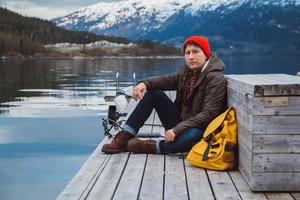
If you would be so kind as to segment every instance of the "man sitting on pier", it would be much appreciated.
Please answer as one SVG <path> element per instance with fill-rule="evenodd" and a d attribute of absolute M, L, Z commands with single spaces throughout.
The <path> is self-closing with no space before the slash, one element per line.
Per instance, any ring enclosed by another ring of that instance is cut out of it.
<path fill-rule="evenodd" d="M 111 143 L 103 146 L 102 151 L 106 153 L 119 153 L 127 150 L 134 153 L 167 154 L 189 151 L 196 143 L 200 141 L 206 128 L 209 123 L 226 109 L 227 82 L 223 75 L 224 65 L 222 61 L 217 57 L 216 53 L 211 53 L 208 39 L 200 36 L 191 36 L 184 41 L 183 48 L 186 64 L 180 71 L 170 75 L 150 78 L 143 80 L 136 85 L 133 90 L 133 98 L 140 101 L 124 125 L 122 130 L 118 132 Z M 154 141 L 156 140 L 141 140 L 135 138 L 139 130 L 151 114 L 153 109 L 155 109 L 166 131 L 164 140 Z M 165 90 L 177 90 L 176 97 L 174 104 L 163 91 Z"/>

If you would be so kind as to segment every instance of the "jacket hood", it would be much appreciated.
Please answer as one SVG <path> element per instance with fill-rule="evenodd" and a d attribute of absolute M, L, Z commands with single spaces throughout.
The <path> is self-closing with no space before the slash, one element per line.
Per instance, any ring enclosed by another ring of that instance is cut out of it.
<path fill-rule="evenodd" d="M 210 57 L 210 58 L 207 68 L 204 70 L 207 70 L 207 72 L 216 71 L 224 71 L 225 66 L 223 62 L 220 60 L 215 52 L 213 52 Z"/>

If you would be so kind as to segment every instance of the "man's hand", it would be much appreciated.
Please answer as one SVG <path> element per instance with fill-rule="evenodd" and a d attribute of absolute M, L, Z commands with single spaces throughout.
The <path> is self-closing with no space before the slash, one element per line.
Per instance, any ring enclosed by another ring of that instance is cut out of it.
<path fill-rule="evenodd" d="M 171 130 L 167 130 L 165 133 L 165 141 L 168 142 L 173 142 L 175 140 L 176 136 L 176 135 L 173 130 L 174 129 L 169 129 Z"/>
<path fill-rule="evenodd" d="M 133 95 L 132 95 L 135 100 L 141 100 L 143 98 L 147 88 L 146 87 L 145 83 L 142 82 L 140 83 L 133 88 Z"/>

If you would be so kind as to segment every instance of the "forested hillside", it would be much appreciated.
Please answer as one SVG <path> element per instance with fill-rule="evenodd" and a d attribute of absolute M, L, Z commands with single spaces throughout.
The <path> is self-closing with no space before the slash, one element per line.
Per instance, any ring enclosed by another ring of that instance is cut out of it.
<path fill-rule="evenodd" d="M 45 53 L 44 45 L 47 44 L 63 43 L 67 42 L 70 43 L 85 44 L 97 41 L 105 40 L 112 43 L 120 43 L 127 44 L 130 42 L 127 38 L 106 36 L 80 31 L 72 31 L 61 28 L 49 21 L 31 17 L 25 17 L 23 16 L 3 8 L 0 8 L 0 55 L 19 53 L 23 55 L 32 55 L 36 53 Z M 167 54 L 175 54 L 179 51 L 172 47 L 170 47 L 149 41 L 137 41 L 136 43 L 138 47 L 144 48 L 148 48 L 151 53 L 159 54 L 161 50 Z"/>

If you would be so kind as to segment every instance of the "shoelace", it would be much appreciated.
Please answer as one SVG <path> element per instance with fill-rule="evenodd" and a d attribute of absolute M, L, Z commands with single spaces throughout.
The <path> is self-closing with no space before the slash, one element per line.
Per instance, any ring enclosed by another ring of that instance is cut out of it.
<path fill-rule="evenodd" d="M 116 135 L 113 139 L 114 141 L 118 143 L 123 141 L 129 137 L 130 136 L 124 135 L 127 133 L 121 134 L 120 133 Z"/>

